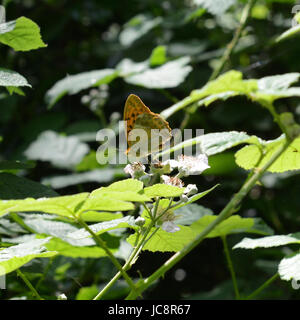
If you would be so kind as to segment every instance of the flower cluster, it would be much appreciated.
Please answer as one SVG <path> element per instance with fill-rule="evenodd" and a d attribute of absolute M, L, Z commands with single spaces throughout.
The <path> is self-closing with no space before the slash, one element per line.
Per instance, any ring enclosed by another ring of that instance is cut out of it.
<path fill-rule="evenodd" d="M 151 164 L 149 173 L 146 172 L 146 168 L 143 164 L 136 162 L 132 164 L 128 164 L 125 168 L 124 171 L 134 179 L 138 179 L 144 182 L 145 186 L 151 184 L 156 176 L 160 179 L 161 183 L 174 186 L 185 189 L 180 198 L 180 202 L 188 202 L 190 197 L 198 192 L 197 186 L 194 184 L 188 184 L 185 188 L 182 178 L 192 175 L 198 175 L 210 167 L 208 163 L 208 159 L 205 154 L 201 154 L 196 157 L 180 155 L 177 160 L 169 160 L 162 162 L 158 162 Z M 160 208 L 157 213 L 160 218 L 160 223 L 163 230 L 171 233 L 179 231 L 181 228 L 174 223 L 177 217 L 171 209 L 162 214 L 164 208 Z M 178 173 L 173 176 L 169 175 L 177 168 Z"/>

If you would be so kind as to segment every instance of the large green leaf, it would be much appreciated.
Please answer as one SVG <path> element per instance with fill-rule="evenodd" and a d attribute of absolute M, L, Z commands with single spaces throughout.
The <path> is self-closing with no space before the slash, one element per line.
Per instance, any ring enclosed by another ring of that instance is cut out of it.
<path fill-rule="evenodd" d="M 215 80 L 208 82 L 202 89 L 193 90 L 187 99 L 191 102 L 196 102 L 198 107 L 201 106 L 207 106 L 219 99 L 225 100 L 238 95 L 243 95 L 254 101 L 256 101 L 264 105 L 266 103 L 272 103 L 277 99 L 295 96 L 300 96 L 300 87 L 288 87 L 299 78 L 299 73 L 290 73 L 279 75 L 271 76 L 259 79 L 260 80 L 254 79 L 244 80 L 242 73 L 234 70 L 231 70 L 221 75 Z M 165 118 L 167 118 L 175 112 L 186 106 L 183 102 L 179 106 L 176 104 L 164 110 L 161 114 Z"/>
<path fill-rule="evenodd" d="M 69 169 L 77 165 L 89 151 L 89 146 L 85 143 L 79 141 L 79 139 L 73 136 L 66 137 L 60 135 L 53 131 L 45 131 L 33 142 L 30 145 L 25 152 L 26 158 L 33 160 L 49 161 L 55 166 Z"/>
<path fill-rule="evenodd" d="M 241 167 L 247 170 L 254 168 L 257 164 L 259 159 L 262 167 L 282 145 L 286 143 L 285 135 L 283 135 L 277 139 L 263 142 L 263 149 L 264 155 L 261 160 L 261 153 L 260 149 L 256 146 L 251 145 L 243 148 L 236 153 L 235 156 L 236 163 Z M 271 172 L 284 172 L 290 170 L 300 170 L 300 136 L 291 143 L 291 144 L 280 156 L 267 170 Z"/>
<path fill-rule="evenodd" d="M 103 257 L 108 255 L 106 253 L 102 248 L 95 246 L 88 247 L 84 246 L 75 246 L 68 243 L 58 238 L 52 238 L 45 246 L 49 251 L 54 250 L 60 255 L 73 258 L 98 258 Z M 109 249 L 113 252 L 117 250 L 115 249 Z"/>
<path fill-rule="evenodd" d="M 234 233 L 246 232 L 246 230 L 251 228 L 254 224 L 254 220 L 251 218 L 242 218 L 237 215 L 233 215 L 215 227 L 206 237 L 210 238 L 229 235 L 229 234 Z M 197 233 L 201 232 L 211 223 L 218 217 L 211 215 L 206 215 L 199 220 L 195 222 L 191 225 L 191 229 Z"/>
<path fill-rule="evenodd" d="M 16 20 L 1 24 L 0 27 L 0 42 L 1 42 L 11 47 L 17 51 L 27 51 L 44 47 L 46 47 L 45 43 L 41 40 L 40 30 L 39 26 L 31 20 L 25 17 L 21 17 Z"/>
<path fill-rule="evenodd" d="M 33 259 L 41 257 L 45 258 L 53 256 L 58 253 L 55 251 L 46 251 L 45 245 L 50 239 L 50 237 L 43 239 L 36 239 L 26 242 L 20 244 L 15 246 L 12 246 L 8 248 L 0 250 L 0 276 L 12 272 Z"/>
<path fill-rule="evenodd" d="M 255 136 L 249 136 L 244 132 L 231 131 L 225 132 L 211 133 L 203 135 L 198 136 L 194 138 L 184 141 L 158 154 L 157 157 L 177 151 L 197 144 L 201 144 L 200 145 L 202 152 L 209 156 L 220 153 L 226 150 L 234 147 L 240 144 L 249 143 L 257 143 L 259 146 L 260 139 Z"/>
<path fill-rule="evenodd" d="M 300 254 L 298 253 L 291 257 L 289 257 L 282 259 L 279 265 L 278 270 L 281 279 L 289 281 L 289 280 L 298 281 L 300 280 Z M 299 288 L 298 282 L 297 285 L 296 289 L 297 288 Z"/>
<path fill-rule="evenodd" d="M 183 57 L 166 63 L 160 66 L 153 69 L 149 68 L 143 71 L 125 77 L 125 81 L 129 83 L 153 89 L 156 88 L 171 88 L 176 87 L 185 80 L 188 74 L 192 71 L 192 67 L 187 64 L 191 61 L 189 57 Z"/>
<path fill-rule="evenodd" d="M 111 182 L 115 177 L 121 177 L 126 175 L 123 169 L 113 168 L 106 168 L 102 169 L 97 169 L 85 172 L 79 173 L 73 173 L 66 175 L 61 175 L 42 178 L 42 184 L 48 185 L 55 189 L 64 188 L 68 186 L 77 185 L 90 182 L 103 183 Z"/>
<path fill-rule="evenodd" d="M 257 239 L 245 238 L 240 242 L 233 247 L 235 249 L 239 248 L 250 249 L 254 249 L 259 247 L 262 248 L 266 248 L 282 246 L 284 245 L 296 243 L 300 244 L 300 233 L 296 234 L 282 235 L 277 235 L 269 236 Z"/>
<path fill-rule="evenodd" d="M 178 197 L 183 194 L 184 190 L 184 188 L 181 188 L 174 186 L 163 184 L 155 184 L 155 185 L 148 187 L 147 186 L 144 190 L 144 194 L 147 196 L 152 198 L 157 197 L 163 197 L 167 198 L 172 197 Z"/>
<path fill-rule="evenodd" d="M 186 245 L 194 239 L 200 233 L 211 223 L 218 217 L 209 214 L 205 215 L 195 222 L 188 226 L 184 226 L 180 225 L 180 230 L 173 233 L 169 233 L 160 228 L 154 234 L 146 244 L 142 250 L 157 251 L 171 251 L 175 252 L 180 250 Z M 254 220 L 250 218 L 242 218 L 239 216 L 232 216 L 221 223 L 211 232 L 205 238 L 210 238 L 224 236 L 235 233 L 247 232 L 254 224 Z M 135 243 L 137 234 L 135 233 L 127 238 L 127 240 L 132 246 Z M 152 233 L 156 230 L 153 228 Z M 173 221 L 176 223 L 176 220 Z"/>
<path fill-rule="evenodd" d="M 139 14 L 131 19 L 125 24 L 124 28 L 120 34 L 119 37 L 120 43 L 124 46 L 129 46 L 135 42 L 137 40 L 146 34 L 152 29 L 160 24 L 162 21 L 161 17 L 158 17 L 154 18 L 150 16 Z"/>
<path fill-rule="evenodd" d="M 49 198 L 42 198 L 36 199 L 30 198 L 22 200 L 18 200 L 0 201 L 0 216 L 10 212 L 30 212 L 36 211 L 65 216 L 72 218 L 76 207 L 82 203 L 87 197 L 89 193 L 81 193 L 73 195 Z"/>
<path fill-rule="evenodd" d="M 126 179 L 114 183 L 107 187 L 103 187 L 95 190 L 91 193 L 91 197 L 100 196 L 112 199 L 128 201 L 139 202 L 151 201 L 151 198 L 146 195 L 142 193 L 143 183 L 137 180 L 131 179 Z"/>
<path fill-rule="evenodd" d="M 165 231 L 160 228 L 155 232 L 155 229 L 156 228 L 152 228 L 150 232 L 154 232 L 154 234 L 146 244 L 142 249 L 154 252 L 158 251 L 163 252 L 176 252 L 181 250 L 184 246 L 190 242 L 195 238 L 196 234 L 190 227 L 184 226 L 180 226 L 180 230 L 174 233 L 169 233 Z M 127 240 L 133 247 L 136 240 L 136 233 L 129 236 Z"/>
<path fill-rule="evenodd" d="M 95 70 L 87 72 L 80 73 L 75 75 L 69 75 L 65 78 L 59 81 L 51 88 L 47 91 L 46 96 L 46 100 L 49 106 L 52 106 L 60 100 L 63 96 L 67 94 L 71 95 L 76 94 L 81 91 L 88 88 L 98 86 L 102 84 L 108 84 L 119 75 L 117 71 L 113 69 L 103 69 L 101 70 Z"/>

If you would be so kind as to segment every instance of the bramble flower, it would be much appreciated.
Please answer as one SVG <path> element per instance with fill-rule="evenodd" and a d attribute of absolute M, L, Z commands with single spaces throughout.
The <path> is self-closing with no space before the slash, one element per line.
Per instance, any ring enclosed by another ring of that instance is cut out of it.
<path fill-rule="evenodd" d="M 198 189 L 196 185 L 194 184 L 188 184 L 185 189 L 184 193 L 186 196 L 190 196 L 196 194 L 198 191 Z"/>
<path fill-rule="evenodd" d="M 169 210 L 160 218 L 161 224 L 162 222 L 161 227 L 162 229 L 167 232 L 172 233 L 176 232 L 180 230 L 180 227 L 176 225 L 173 221 L 176 220 L 177 217 L 174 215 L 173 211 Z M 164 210 L 162 207 L 161 210 Z M 159 215 L 159 211 L 160 211 L 159 209 L 158 213 Z"/>
<path fill-rule="evenodd" d="M 134 179 L 138 179 L 143 176 L 146 175 L 145 169 L 146 169 L 144 165 L 139 162 L 134 162 L 133 164 L 129 164 L 124 168 L 124 172 L 128 174 Z"/>
<path fill-rule="evenodd" d="M 197 175 L 201 174 L 202 172 L 210 167 L 208 164 L 208 159 L 206 155 L 204 154 L 200 154 L 196 157 L 181 155 L 178 158 L 178 170 L 179 172 L 182 176 Z"/>
<path fill-rule="evenodd" d="M 180 230 L 180 227 L 175 224 L 174 222 L 170 221 L 164 221 L 162 225 L 162 229 L 167 232 L 172 233 L 176 232 Z"/>
<path fill-rule="evenodd" d="M 184 185 L 183 181 L 179 178 L 175 176 L 175 177 L 168 176 L 166 175 L 162 175 L 161 177 L 161 181 L 162 180 L 164 184 L 170 185 L 182 188 Z"/>
<path fill-rule="evenodd" d="M 135 224 L 139 226 L 143 226 L 144 225 L 146 220 L 142 217 L 137 217 L 135 220 Z"/>
<path fill-rule="evenodd" d="M 154 174 L 158 174 L 161 175 L 170 173 L 172 170 L 170 164 L 168 163 L 156 162 L 158 163 L 153 163 L 150 168 L 150 172 Z"/>

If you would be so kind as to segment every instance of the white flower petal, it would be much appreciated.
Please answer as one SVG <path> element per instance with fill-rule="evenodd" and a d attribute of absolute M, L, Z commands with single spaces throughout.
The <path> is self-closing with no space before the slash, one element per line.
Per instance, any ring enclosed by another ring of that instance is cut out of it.
<path fill-rule="evenodd" d="M 172 233 L 176 232 L 180 230 L 180 229 L 181 228 L 176 225 L 171 221 L 164 221 L 162 225 L 162 229 L 167 232 Z"/>

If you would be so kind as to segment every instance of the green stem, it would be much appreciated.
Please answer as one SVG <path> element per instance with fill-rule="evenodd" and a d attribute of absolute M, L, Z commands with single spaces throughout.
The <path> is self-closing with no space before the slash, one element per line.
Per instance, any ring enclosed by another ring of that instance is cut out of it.
<path fill-rule="evenodd" d="M 54 256 L 49 258 L 49 261 L 42 275 L 36 285 L 36 289 L 38 289 L 40 285 L 45 279 L 52 265 L 54 260 L 56 257 Z"/>
<path fill-rule="evenodd" d="M 137 291 L 136 290 L 135 286 L 132 280 L 123 268 L 119 262 L 106 245 L 104 241 L 96 234 L 92 231 L 89 227 L 82 219 L 78 218 L 77 220 L 80 225 L 88 232 L 92 235 L 93 238 L 97 245 L 103 249 L 124 278 L 133 291 Z"/>
<path fill-rule="evenodd" d="M 146 243 L 150 240 L 153 235 L 157 232 L 158 228 L 151 234 L 149 238 L 147 238 L 148 235 L 155 224 L 157 220 L 157 218 L 151 221 L 144 234 L 140 241 L 133 251 L 123 267 L 123 270 L 128 271 L 126 270 L 130 269 L 133 263 L 132 262 L 136 260 L 140 252 Z M 119 271 L 103 289 L 95 296 L 93 300 L 100 300 L 103 296 L 120 277 L 121 276 L 121 272 Z M 156 199 L 156 203 L 154 209 L 153 214 L 154 218 L 156 216 L 159 202 L 160 198 Z M 173 198 L 171 198 L 170 201 L 169 206 L 164 210 L 164 214 L 169 208 L 171 202 L 172 203 Z M 149 208 L 144 204 L 147 209 L 148 212 L 150 212 Z"/>
<path fill-rule="evenodd" d="M 154 221 L 151 221 L 142 238 L 139 243 L 135 248 L 126 262 L 122 269 L 126 271 L 132 266 L 132 262 L 139 253 L 145 242 L 148 235 L 154 224 Z M 120 277 L 121 275 L 121 271 L 119 271 L 110 281 L 94 298 L 93 300 L 100 300 L 103 296 L 111 287 Z"/>
<path fill-rule="evenodd" d="M 141 293 L 145 290 L 155 281 L 162 276 L 170 269 L 175 265 L 193 249 L 200 243 L 204 240 L 207 235 L 218 225 L 234 213 L 240 204 L 242 200 L 248 193 L 265 172 L 278 158 L 283 152 L 287 149 L 291 142 L 287 142 L 280 146 L 267 162 L 266 164 L 261 167 L 258 167 L 252 177 L 245 182 L 241 188 L 238 193 L 236 193 L 226 206 L 212 223 L 207 226 L 193 241 L 188 244 L 180 251 L 175 254 L 165 263 L 156 271 L 142 282 L 137 289 L 138 292 Z M 134 292 L 132 292 L 128 295 L 127 299 L 136 299 L 138 295 Z"/>
<path fill-rule="evenodd" d="M 44 300 L 38 293 L 31 283 L 27 278 L 20 270 L 21 269 L 16 269 L 17 275 L 20 276 L 27 286 L 31 291 L 33 295 L 37 297 L 37 299 L 42 300 Z"/>
<path fill-rule="evenodd" d="M 210 81 L 215 79 L 222 71 L 227 61 L 228 61 L 233 50 L 237 44 L 243 30 L 245 26 L 252 8 L 256 1 L 257 0 L 249 0 L 248 2 L 243 9 L 239 25 L 235 32 L 234 36 L 230 43 L 228 44 L 226 49 L 217 68 L 214 70 L 209 80 Z"/>
<path fill-rule="evenodd" d="M 233 285 L 235 293 L 236 299 L 238 300 L 240 299 L 240 295 L 238 287 L 235 273 L 232 261 L 228 247 L 226 235 L 221 237 L 223 243 L 224 249 L 224 251 L 226 258 L 229 270 L 231 274 Z"/>
<path fill-rule="evenodd" d="M 274 275 L 269 279 L 262 285 L 247 297 L 246 296 L 246 300 L 250 300 L 254 298 L 256 296 L 267 287 L 279 277 L 279 274 L 277 273 Z"/>

